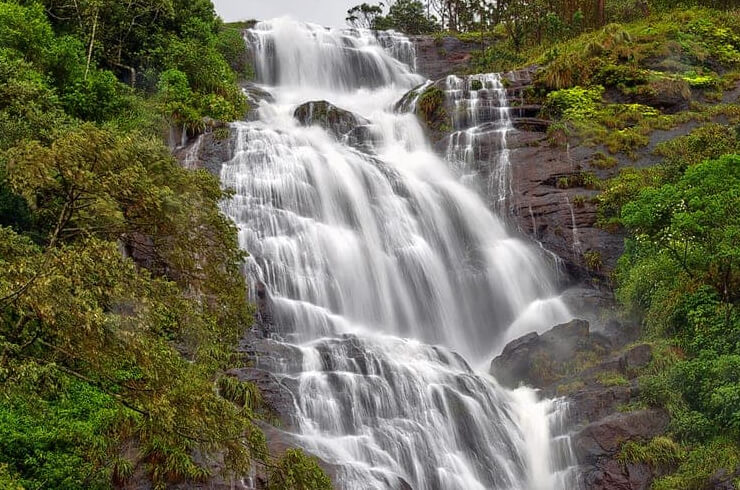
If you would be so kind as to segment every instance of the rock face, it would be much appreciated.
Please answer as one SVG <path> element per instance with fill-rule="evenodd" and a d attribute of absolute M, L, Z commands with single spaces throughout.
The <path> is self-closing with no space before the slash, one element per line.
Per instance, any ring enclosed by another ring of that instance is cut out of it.
<path fill-rule="evenodd" d="M 583 485 L 588 489 L 601 490 L 641 490 L 649 488 L 652 481 L 657 474 L 648 464 L 624 464 L 615 458 L 623 442 L 635 440 L 648 440 L 666 432 L 669 420 L 668 414 L 661 410 L 652 409 L 625 413 L 618 413 L 604 418 L 585 427 L 574 438 L 573 443 L 576 455 L 584 468 L 581 475 Z"/>
<path fill-rule="evenodd" d="M 316 125 L 323 128 L 339 139 L 358 149 L 368 152 L 372 152 L 374 145 L 373 134 L 370 127 L 370 122 L 364 118 L 349 111 L 337 107 L 327 101 L 311 101 L 301 105 L 294 111 L 294 117 L 304 126 Z"/>
<path fill-rule="evenodd" d="M 450 74 L 469 70 L 473 52 L 481 50 L 486 46 L 481 42 L 465 41 L 449 36 L 440 38 L 431 36 L 411 36 L 411 41 L 415 44 L 416 54 L 416 72 L 430 79 L 435 80 Z"/>
<path fill-rule="evenodd" d="M 575 282 L 598 280 L 600 284 L 608 284 L 618 258 L 622 255 L 625 235 L 618 229 L 608 230 L 599 225 L 596 201 L 599 181 L 614 177 L 625 167 L 642 168 L 656 164 L 658 159 L 653 151 L 660 142 L 690 133 L 699 123 L 688 122 L 670 130 L 657 130 L 652 132 L 647 146 L 637 150 L 629 157 L 623 154 L 611 155 L 605 146 L 582 146 L 576 141 L 570 142 L 565 134 L 546 134 L 552 122 L 540 117 L 541 106 L 532 82 L 537 66 L 504 74 L 509 116 L 514 129 L 507 133 L 506 146 L 510 151 L 510 167 L 511 197 L 508 203 L 510 227 L 538 242 L 546 249 L 555 254 L 568 273 L 569 279 Z M 496 154 L 501 150 L 501 134 L 496 131 L 497 113 L 486 114 L 482 112 L 474 125 L 431 124 L 428 132 L 439 154 L 446 156 L 455 138 L 460 138 L 461 131 L 475 134 L 475 142 L 464 150 L 472 156 L 469 166 L 478 174 L 477 180 L 484 183 L 495 177 Z M 656 107 L 666 112 L 676 112 L 685 108 L 690 96 L 680 87 L 673 87 L 668 93 L 648 92 L 629 98 L 615 91 L 606 91 L 605 100 L 612 102 L 638 102 Z M 437 73 L 450 74 L 463 65 L 446 64 L 435 56 Z M 448 100 L 444 108 L 450 122 L 458 115 L 455 101 Z M 429 85 L 445 91 L 448 87 L 446 78 L 441 78 Z M 493 195 L 487 195 L 491 202 L 496 201 Z M 482 103 L 481 93 L 475 103 Z M 481 185 L 482 191 L 487 192 L 486 185 Z"/>
<path fill-rule="evenodd" d="M 574 320 L 566 324 L 560 325 L 541 335 L 531 333 L 509 343 L 504 349 L 501 355 L 494 359 L 491 364 L 490 372 L 504 387 L 515 388 L 521 383 L 537 388 L 543 388 L 552 383 L 557 375 L 552 369 L 564 364 L 575 358 L 580 352 L 604 351 L 609 341 L 589 335 L 589 323 L 583 320 Z"/>
<path fill-rule="evenodd" d="M 652 361 L 652 347 L 646 344 L 624 347 L 635 339 L 634 331 L 620 327 L 604 328 L 600 333 L 590 331 L 589 324 L 582 320 L 576 320 L 559 326 L 541 335 L 529 334 L 508 344 L 500 356 L 492 361 L 491 372 L 503 385 L 516 386 L 522 383 L 542 389 L 546 396 L 565 396 L 568 403 L 567 426 L 571 428 L 571 442 L 578 463 L 581 482 L 584 488 L 604 490 L 611 489 L 647 489 L 662 469 L 643 464 L 625 464 L 617 459 L 621 448 L 626 441 L 645 441 L 665 433 L 669 422 L 668 414 L 662 410 L 623 411 L 623 407 L 635 401 L 639 391 L 636 376 Z"/>
<path fill-rule="evenodd" d="M 224 126 L 203 134 L 190 141 L 188 145 L 176 151 L 175 155 L 184 167 L 191 169 L 204 169 L 219 178 L 223 162 L 229 161 L 232 157 L 236 146 L 235 137 L 235 132 L 232 127 Z"/>

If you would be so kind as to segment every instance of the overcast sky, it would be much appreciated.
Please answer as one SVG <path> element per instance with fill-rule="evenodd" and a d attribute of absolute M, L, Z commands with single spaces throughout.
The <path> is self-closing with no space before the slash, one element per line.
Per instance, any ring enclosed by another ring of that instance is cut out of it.
<path fill-rule="evenodd" d="M 288 15 L 298 20 L 313 22 L 326 26 L 343 27 L 345 23 L 346 12 L 350 7 L 364 0 L 213 0 L 218 14 L 226 21 L 233 21 L 253 19 L 264 20 L 276 17 Z"/>

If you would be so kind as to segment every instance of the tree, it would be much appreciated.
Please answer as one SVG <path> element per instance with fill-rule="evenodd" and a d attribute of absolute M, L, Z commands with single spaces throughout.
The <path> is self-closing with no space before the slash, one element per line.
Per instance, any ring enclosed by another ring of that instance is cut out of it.
<path fill-rule="evenodd" d="M 431 33 L 437 31 L 439 27 L 434 19 L 427 16 L 424 6 L 419 0 L 399 0 L 390 7 L 387 17 L 385 18 L 384 25 L 388 28 L 394 29 L 404 33 L 414 35 Z"/>
<path fill-rule="evenodd" d="M 375 28 L 377 19 L 383 15 L 383 4 L 381 3 L 375 5 L 371 5 L 367 3 L 363 3 L 350 8 L 347 12 L 346 22 L 354 28 L 363 28 L 368 29 Z"/>

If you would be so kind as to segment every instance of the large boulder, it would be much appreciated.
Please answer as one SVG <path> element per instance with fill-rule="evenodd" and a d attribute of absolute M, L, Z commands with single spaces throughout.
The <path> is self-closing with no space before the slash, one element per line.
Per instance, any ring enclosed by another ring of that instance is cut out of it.
<path fill-rule="evenodd" d="M 375 144 L 369 121 L 361 116 L 340 108 L 326 101 L 310 101 L 299 106 L 294 112 L 294 116 L 303 126 L 320 126 L 341 141 L 364 151 L 372 151 Z"/>
<path fill-rule="evenodd" d="M 589 323 L 583 320 L 574 320 L 568 323 L 557 326 L 542 335 L 531 333 L 509 343 L 500 355 L 491 362 L 490 373 L 504 386 L 512 388 L 522 384 L 538 388 L 544 388 L 551 385 L 563 376 L 581 356 L 593 353 L 604 353 L 609 347 L 608 343 L 601 335 L 589 333 Z"/>

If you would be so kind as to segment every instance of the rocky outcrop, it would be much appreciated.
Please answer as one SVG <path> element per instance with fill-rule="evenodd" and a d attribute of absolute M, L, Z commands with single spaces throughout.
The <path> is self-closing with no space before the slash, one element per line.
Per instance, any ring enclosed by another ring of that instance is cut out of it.
<path fill-rule="evenodd" d="M 565 133 L 547 133 L 552 122 L 540 116 L 541 107 L 533 81 L 537 67 L 532 67 L 505 74 L 505 83 L 511 121 L 514 129 L 507 134 L 506 145 L 510 152 L 511 197 L 507 203 L 511 228 L 542 245 L 545 249 L 555 254 L 573 282 L 589 282 L 609 286 L 611 275 L 623 250 L 625 234 L 618 228 L 608 229 L 600 224 L 597 206 L 600 182 L 615 176 L 625 167 L 643 168 L 657 164 L 659 160 L 654 151 L 659 143 L 690 133 L 699 123 L 690 121 L 669 130 L 655 130 L 649 136 L 648 146 L 635 150 L 632 155 L 611 154 L 605 146 L 587 146 L 569 138 Z M 472 168 L 484 183 L 490 180 L 501 146 L 501 136 L 495 120 L 484 120 L 476 120 L 478 126 L 474 131 L 468 124 L 460 127 L 450 124 L 427 124 L 430 136 L 439 154 L 446 156 L 454 138 L 458 138 L 460 130 L 475 133 L 475 142 L 466 151 L 472 155 Z M 682 86 L 676 85 L 662 92 L 657 89 L 627 96 L 618 91 L 608 90 L 603 97 L 610 102 L 638 102 L 658 108 L 667 113 L 677 112 L 686 108 L 691 96 Z M 450 122 L 457 115 L 455 104 L 449 99 L 443 109 Z M 448 82 L 443 77 L 428 86 L 445 90 Z M 728 92 L 724 97 L 737 98 L 738 92 Z M 487 186 L 481 185 L 482 192 L 487 191 Z M 423 123 L 429 122 L 419 115 Z M 495 112 L 490 116 L 499 117 Z"/>
<path fill-rule="evenodd" d="M 226 125 L 198 136 L 192 140 L 185 146 L 175 151 L 175 155 L 184 167 L 192 170 L 197 169 L 204 169 L 219 178 L 223 163 L 229 161 L 233 156 L 236 145 L 235 137 L 237 132 L 231 127 Z"/>
<path fill-rule="evenodd" d="M 582 464 L 581 481 L 586 488 L 594 490 L 639 490 L 648 489 L 653 479 L 660 474 L 660 471 L 644 463 L 624 463 L 617 458 L 621 446 L 628 441 L 645 441 L 665 433 L 668 427 L 669 417 L 665 410 L 651 409 L 611 415 L 588 425 L 574 436 L 573 445 L 577 459 Z"/>
<path fill-rule="evenodd" d="M 582 320 L 575 320 L 566 324 L 560 325 L 541 335 L 529 334 L 508 344 L 500 356 L 492 361 L 491 372 L 503 385 L 514 386 L 522 384 L 540 388 L 547 397 L 564 396 L 568 403 L 566 426 L 570 428 L 572 446 L 579 465 L 579 475 L 584 488 L 601 490 L 614 489 L 632 490 L 649 488 L 651 482 L 665 468 L 655 468 L 645 464 L 623 463 L 618 457 L 623 443 L 630 441 L 647 441 L 666 432 L 670 418 L 665 411 L 656 409 L 630 411 L 625 409 L 636 401 L 639 394 L 638 374 L 648 367 L 653 357 L 652 348 L 649 344 L 628 345 L 636 339 L 636 330 L 612 323 L 598 332 L 591 331 L 588 323 Z"/>
<path fill-rule="evenodd" d="M 450 74 L 469 71 L 473 52 L 485 49 L 485 44 L 481 41 L 464 41 L 452 36 L 439 37 L 422 35 L 424 36 L 411 36 L 411 41 L 415 44 L 416 54 L 416 72 L 434 81 Z"/>
<path fill-rule="evenodd" d="M 326 101 L 311 101 L 301 105 L 294 111 L 294 117 L 304 126 L 316 125 L 322 127 L 338 139 L 358 149 L 368 152 L 372 152 L 374 145 L 374 140 L 369 121 L 361 116 L 340 108 Z"/>
<path fill-rule="evenodd" d="M 270 93 L 254 83 L 245 81 L 240 83 L 243 92 L 246 96 L 249 107 L 245 119 L 250 121 L 259 119 L 258 112 L 259 108 L 262 102 L 267 102 L 269 103 L 274 102 L 274 98 L 271 93 Z"/>
<path fill-rule="evenodd" d="M 588 321 L 574 320 L 566 324 L 560 325 L 541 335 L 531 333 L 509 343 L 504 349 L 501 355 L 495 358 L 491 364 L 490 372 L 502 386 L 514 388 L 522 384 L 542 389 L 554 382 L 567 368 L 566 364 L 570 363 L 581 353 L 604 352 L 609 343 L 606 339 L 590 334 Z"/>

